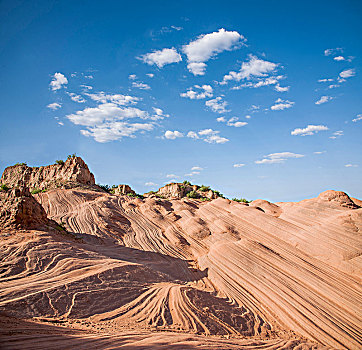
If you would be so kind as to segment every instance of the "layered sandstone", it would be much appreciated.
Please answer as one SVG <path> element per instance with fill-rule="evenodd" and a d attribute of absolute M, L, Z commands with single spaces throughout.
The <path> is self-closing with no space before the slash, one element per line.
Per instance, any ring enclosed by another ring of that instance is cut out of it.
<path fill-rule="evenodd" d="M 94 175 L 90 171 L 83 159 L 79 157 L 74 156 L 69 158 L 62 164 L 56 164 L 38 167 L 30 167 L 24 164 L 19 164 L 7 167 L 4 172 L 0 180 L 0 183 L 6 185 L 11 188 L 19 187 L 23 186 L 28 187 L 30 191 L 37 190 L 46 190 L 58 188 L 69 188 L 81 185 L 95 185 Z"/>

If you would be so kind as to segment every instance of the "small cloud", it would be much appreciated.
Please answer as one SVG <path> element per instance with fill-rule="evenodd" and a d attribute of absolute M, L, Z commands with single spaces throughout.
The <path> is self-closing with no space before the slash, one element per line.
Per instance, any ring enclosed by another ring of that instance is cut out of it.
<path fill-rule="evenodd" d="M 344 79 L 355 76 L 355 70 L 353 69 L 346 69 L 339 73 L 339 76 L 343 79 Z"/>
<path fill-rule="evenodd" d="M 149 65 L 157 65 L 158 68 L 162 68 L 164 66 L 168 64 L 181 62 L 182 60 L 181 56 L 174 47 L 170 49 L 166 48 L 165 49 L 153 51 L 152 53 L 148 53 L 144 55 L 139 58 L 141 60 L 145 63 Z"/>
<path fill-rule="evenodd" d="M 152 88 L 149 85 L 141 82 L 132 82 L 132 87 L 137 88 L 144 90 L 149 90 Z"/>
<path fill-rule="evenodd" d="M 217 120 L 217 122 L 226 122 L 226 119 L 223 117 L 219 117 L 215 120 Z"/>
<path fill-rule="evenodd" d="M 191 168 L 191 171 L 202 171 L 203 169 L 204 168 L 197 166 L 195 166 Z"/>
<path fill-rule="evenodd" d="M 318 155 L 326 153 L 326 151 L 315 151 L 317 152 L 313 152 L 313 153 Z"/>
<path fill-rule="evenodd" d="M 321 98 L 317 101 L 314 103 L 317 105 L 319 105 L 327 102 L 333 99 L 333 97 L 329 96 L 321 96 Z"/>
<path fill-rule="evenodd" d="M 344 166 L 348 168 L 349 167 L 358 167 L 358 165 L 354 164 L 347 164 Z"/>
<path fill-rule="evenodd" d="M 358 114 L 355 119 L 352 119 L 352 122 L 356 122 L 362 120 L 362 114 Z"/>
<path fill-rule="evenodd" d="M 228 142 L 229 140 L 229 139 L 222 137 L 218 135 L 221 132 L 210 129 L 205 129 L 198 132 L 198 133 L 205 142 L 210 143 L 222 144 Z"/>
<path fill-rule="evenodd" d="M 85 75 L 84 77 L 87 79 L 94 79 L 93 75 Z"/>
<path fill-rule="evenodd" d="M 337 56 L 333 58 L 335 61 L 343 61 L 346 59 L 342 56 Z"/>
<path fill-rule="evenodd" d="M 174 140 L 174 139 L 183 137 L 183 134 L 180 132 L 176 130 L 174 131 L 167 130 L 164 135 L 164 136 L 168 139 Z"/>
<path fill-rule="evenodd" d="M 147 182 L 146 181 L 145 186 L 149 186 L 153 187 L 154 186 L 158 186 L 158 184 L 151 182 Z"/>
<path fill-rule="evenodd" d="M 227 126 L 242 127 L 248 124 L 247 122 L 241 122 L 237 120 L 240 118 L 236 117 L 234 117 L 230 118 L 227 122 Z"/>
<path fill-rule="evenodd" d="M 222 98 L 220 97 L 216 97 L 216 98 L 206 101 L 205 104 L 208 107 L 214 112 L 217 113 L 224 113 L 231 112 L 225 108 L 229 104 L 225 101 L 222 101 Z"/>
<path fill-rule="evenodd" d="M 289 91 L 290 87 L 289 86 L 283 87 L 282 87 L 278 84 L 275 85 L 275 90 L 279 92 L 284 92 Z"/>
<path fill-rule="evenodd" d="M 206 85 L 198 86 L 200 85 L 195 85 L 194 88 L 200 91 L 194 91 L 192 87 L 187 90 L 187 92 L 181 93 L 180 96 L 185 98 L 194 99 L 203 99 L 207 97 L 212 97 L 213 95 L 213 89 L 210 85 Z"/>
<path fill-rule="evenodd" d="M 257 164 L 269 164 L 284 163 L 287 159 L 292 158 L 301 158 L 305 156 L 303 155 L 290 152 L 282 152 L 280 153 L 273 153 L 266 156 L 261 160 L 258 160 L 254 162 Z"/>
<path fill-rule="evenodd" d="M 333 135 L 328 138 L 332 139 L 336 139 L 344 135 L 344 132 L 341 130 L 335 132 L 332 134 Z"/>
<path fill-rule="evenodd" d="M 64 123 L 60 121 L 58 123 L 60 126 L 64 126 Z"/>
<path fill-rule="evenodd" d="M 199 139 L 199 137 L 197 133 L 193 131 L 189 131 L 187 135 L 188 138 Z"/>
<path fill-rule="evenodd" d="M 343 53 L 343 49 L 341 48 L 333 48 L 335 49 L 331 48 L 333 49 L 327 49 L 324 51 L 324 55 L 327 56 L 334 55 L 338 53 Z"/>
<path fill-rule="evenodd" d="M 252 117 L 250 115 L 246 115 L 245 117 L 246 119 L 250 119 Z"/>
<path fill-rule="evenodd" d="M 80 87 L 84 88 L 86 90 L 91 90 L 94 88 L 92 86 L 86 85 L 80 85 Z"/>
<path fill-rule="evenodd" d="M 54 110 L 56 110 L 60 108 L 61 108 L 61 104 L 59 103 L 52 103 L 48 105 L 47 104 L 47 108 Z"/>
<path fill-rule="evenodd" d="M 70 96 L 71 100 L 78 103 L 84 103 L 87 101 L 80 95 L 74 94 L 76 93 L 67 92 L 68 96 Z"/>
<path fill-rule="evenodd" d="M 50 81 L 50 86 L 53 92 L 60 89 L 65 86 L 64 85 L 68 84 L 68 81 L 66 77 L 61 73 L 56 73 L 51 77 L 53 78 L 51 82 Z"/>
<path fill-rule="evenodd" d="M 233 167 L 238 168 L 246 166 L 244 165 L 246 164 L 239 163 L 238 164 L 234 164 Z"/>
<path fill-rule="evenodd" d="M 166 177 L 169 178 L 179 178 L 179 176 L 174 174 L 167 174 Z"/>
<path fill-rule="evenodd" d="M 128 78 L 131 80 L 134 80 L 138 77 L 134 74 L 130 74 Z"/>
<path fill-rule="evenodd" d="M 155 77 L 154 76 L 154 74 L 152 73 L 147 73 L 146 75 L 151 78 Z"/>
<path fill-rule="evenodd" d="M 305 128 L 298 128 L 294 129 L 291 133 L 291 135 L 298 135 L 303 136 L 312 135 L 319 132 L 320 131 L 324 131 L 328 130 L 328 127 L 323 125 L 309 125 Z"/>
<path fill-rule="evenodd" d="M 283 100 L 279 98 L 278 98 L 273 106 L 271 106 L 271 110 L 282 110 L 290 108 L 296 103 L 287 100 Z"/>
<path fill-rule="evenodd" d="M 319 79 L 318 82 L 320 83 L 327 82 L 331 82 L 335 80 L 331 78 L 325 78 L 323 79 Z"/>

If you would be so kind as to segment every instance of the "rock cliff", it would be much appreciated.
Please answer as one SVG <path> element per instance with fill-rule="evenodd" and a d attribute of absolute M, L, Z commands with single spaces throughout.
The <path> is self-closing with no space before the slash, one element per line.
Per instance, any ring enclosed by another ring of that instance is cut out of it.
<path fill-rule="evenodd" d="M 4 172 L 1 178 L 0 183 L 6 185 L 11 188 L 20 187 L 28 187 L 30 191 L 39 190 L 47 190 L 57 188 L 66 188 L 77 187 L 80 185 L 95 185 L 94 175 L 90 172 L 88 167 L 84 161 L 79 157 L 74 156 L 69 158 L 62 164 L 56 164 L 38 167 L 30 167 L 24 164 L 19 164 L 7 167 Z"/>

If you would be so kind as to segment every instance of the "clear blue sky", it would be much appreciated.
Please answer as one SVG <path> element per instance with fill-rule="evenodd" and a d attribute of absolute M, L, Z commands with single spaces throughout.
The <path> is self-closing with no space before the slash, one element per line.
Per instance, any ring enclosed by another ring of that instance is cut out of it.
<path fill-rule="evenodd" d="M 155 189 L 170 181 L 187 179 L 194 183 L 211 185 L 229 197 L 262 198 L 274 201 L 294 201 L 315 196 L 327 189 L 343 190 L 355 197 L 362 197 L 362 44 L 362 1 L 354 1 L 56 1 L 11 1 L 0 1 L 0 97 L 1 101 L 0 170 L 17 162 L 26 162 L 32 166 L 47 165 L 74 152 L 84 158 L 99 183 L 110 184 L 127 183 L 140 193 Z"/>

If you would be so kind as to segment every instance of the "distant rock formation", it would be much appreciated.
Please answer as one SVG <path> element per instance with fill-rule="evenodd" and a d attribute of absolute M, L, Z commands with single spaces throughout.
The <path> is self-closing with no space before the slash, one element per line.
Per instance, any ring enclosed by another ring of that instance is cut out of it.
<path fill-rule="evenodd" d="M 45 210 L 43 208 L 30 193 L 28 188 L 24 187 L 16 188 L 10 190 L 0 192 L 0 229 L 10 228 L 23 229 L 38 229 L 49 223 Z"/>
<path fill-rule="evenodd" d="M 219 197 L 218 193 L 205 186 L 201 186 L 182 183 L 171 183 L 162 187 L 158 190 L 156 194 L 162 197 L 170 199 L 180 199 L 186 196 L 193 191 L 194 197 L 191 198 L 202 198 L 215 199 Z"/>
<path fill-rule="evenodd" d="M 0 181 L 1 184 L 4 184 L 11 188 L 20 187 L 28 187 L 30 191 L 37 190 L 47 190 L 57 188 L 67 188 L 76 187 L 80 185 L 95 185 L 94 175 L 90 172 L 88 167 L 84 161 L 79 157 L 74 156 L 69 158 L 62 164 L 56 164 L 38 167 L 30 167 L 24 164 L 20 164 L 8 167 L 5 169 Z"/>
<path fill-rule="evenodd" d="M 340 205 L 343 207 L 352 208 L 350 209 L 355 209 L 359 208 L 359 204 L 358 206 L 346 193 L 341 191 L 328 190 L 326 191 L 321 193 L 318 197 L 318 199 L 325 201 L 329 201 Z"/>
<path fill-rule="evenodd" d="M 119 185 L 114 190 L 114 194 L 119 195 L 134 194 L 135 196 L 136 192 L 133 190 L 132 190 L 130 186 L 125 184 L 121 184 Z"/>

